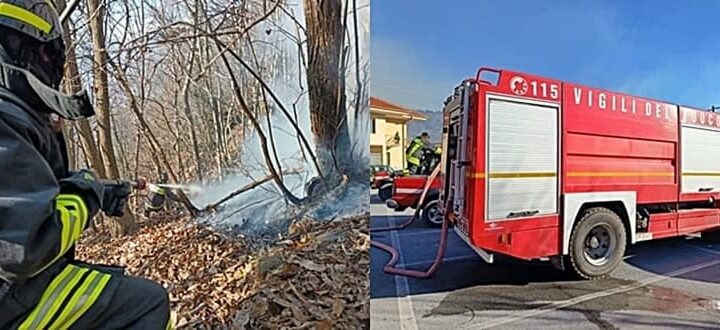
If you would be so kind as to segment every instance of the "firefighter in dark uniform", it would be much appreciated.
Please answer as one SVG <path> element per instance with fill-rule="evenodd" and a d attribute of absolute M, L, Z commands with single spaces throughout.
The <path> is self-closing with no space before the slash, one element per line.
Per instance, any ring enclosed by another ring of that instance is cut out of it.
<path fill-rule="evenodd" d="M 430 141 L 430 135 L 426 132 L 422 132 L 421 135 L 414 138 L 406 150 L 407 167 L 410 174 L 420 174 L 422 158 L 424 154 L 427 150 L 434 152 L 434 149 Z"/>
<path fill-rule="evenodd" d="M 153 184 L 147 184 L 148 192 L 148 198 L 145 205 L 144 216 L 149 217 L 152 212 L 157 212 L 163 209 L 167 201 L 172 200 L 175 198 L 171 191 L 161 186 Z M 158 179 L 157 183 L 162 184 L 168 183 L 167 177 L 165 173 L 161 173 Z"/>
<path fill-rule="evenodd" d="M 97 213 L 101 211 L 110 216 L 120 216 L 130 191 L 128 185 L 104 186 L 88 169 L 70 173 L 62 133 L 52 127 L 51 115 L 73 120 L 92 116 L 94 111 L 86 94 L 64 95 L 57 91 L 63 72 L 65 48 L 61 37 L 62 30 L 56 10 L 50 0 L 0 0 L 0 329 L 79 329 L 124 328 L 163 329 L 169 327 L 169 305 L 167 292 L 162 286 L 144 279 L 125 276 L 120 268 L 90 265 L 74 260 L 74 245 Z"/>

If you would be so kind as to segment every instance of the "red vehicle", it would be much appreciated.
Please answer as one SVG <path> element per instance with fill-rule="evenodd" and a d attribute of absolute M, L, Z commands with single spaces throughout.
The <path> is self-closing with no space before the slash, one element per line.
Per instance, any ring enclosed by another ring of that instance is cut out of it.
<path fill-rule="evenodd" d="M 425 198 L 423 205 L 418 206 L 420 198 L 428 177 L 427 175 L 409 175 L 395 178 L 392 189 L 392 198 L 386 201 L 386 205 L 390 208 L 396 211 L 402 211 L 408 208 L 421 208 L 421 218 L 430 225 L 438 227 L 442 225 L 443 218 L 440 212 L 439 197 L 439 192 L 443 182 L 436 177 L 431 184 Z"/>
<path fill-rule="evenodd" d="M 395 170 L 386 171 L 378 172 L 373 176 L 372 188 L 378 189 L 377 196 L 384 202 L 392 197 L 393 185 L 395 179 L 404 176 L 405 172 L 401 170 L 393 171 Z"/>
<path fill-rule="evenodd" d="M 487 262 L 492 262 L 495 253 L 522 259 L 549 259 L 558 268 L 571 270 L 587 279 L 601 278 L 609 274 L 621 261 L 627 245 L 643 241 L 696 233 L 717 238 L 720 226 L 720 117 L 717 113 L 512 71 L 481 68 L 475 78 L 464 81 L 445 102 L 440 200 L 451 209 L 448 214 L 456 232 Z M 495 81 L 480 80 L 481 75 L 492 73 Z"/>
<path fill-rule="evenodd" d="M 392 178 L 394 171 L 390 166 L 384 165 L 371 165 L 371 174 L 370 181 L 371 187 L 375 189 L 379 189 L 385 181 L 390 180 Z"/>

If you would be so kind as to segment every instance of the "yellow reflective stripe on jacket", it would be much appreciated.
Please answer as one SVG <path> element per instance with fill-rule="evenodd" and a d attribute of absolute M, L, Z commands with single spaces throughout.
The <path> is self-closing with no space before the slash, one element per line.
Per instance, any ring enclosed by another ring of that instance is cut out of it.
<path fill-rule="evenodd" d="M 62 254 L 69 249 L 69 245 L 70 241 L 68 238 L 72 236 L 72 233 L 74 228 L 74 224 L 73 222 L 75 218 L 71 215 L 67 209 L 58 205 L 57 210 L 60 214 L 61 226 L 62 224 L 61 233 L 60 248 L 59 252 Z"/>
<path fill-rule="evenodd" d="M 40 273 L 55 262 L 66 253 L 79 238 L 88 220 L 89 213 L 84 201 L 79 196 L 70 194 L 59 194 L 56 198 L 56 210 L 59 214 L 60 218 L 60 244 L 58 254 L 51 260 L 31 275 L 34 276 Z"/>
<path fill-rule="evenodd" d="M 21 7 L 17 6 L 4 2 L 0 4 L 0 15 L 4 16 L 29 24 L 45 33 L 49 33 L 53 26 L 48 22 L 44 19 L 37 15 Z"/>
<path fill-rule="evenodd" d="M 77 284 L 80 279 L 87 270 L 72 265 L 68 265 L 63 270 L 51 283 L 44 292 L 39 302 L 28 317 L 19 327 L 20 330 L 29 329 L 37 329 L 46 327 L 56 310 L 53 310 L 53 304 L 59 304 L 63 301 L 65 296 L 62 294 Z"/>
<path fill-rule="evenodd" d="M 73 265 L 68 265 L 63 270 L 50 284 L 44 292 L 38 304 L 19 327 L 19 330 L 48 328 L 53 329 L 67 329 L 83 315 L 97 300 L 110 279 L 111 275 Z M 57 314 L 58 316 L 50 325 L 49 323 Z"/>
<path fill-rule="evenodd" d="M 62 227 L 60 246 L 60 255 L 64 254 L 72 245 L 75 242 L 79 239 L 88 220 L 88 211 L 84 201 L 79 196 L 71 194 L 59 194 L 56 199 L 56 208 L 60 213 L 60 219 Z"/>
<path fill-rule="evenodd" d="M 152 192 L 159 195 L 165 195 L 165 189 L 156 185 L 151 184 L 148 188 Z"/>
<path fill-rule="evenodd" d="M 417 140 L 418 139 L 414 139 L 411 143 L 413 144 L 411 147 L 410 151 L 408 152 L 407 156 L 410 157 L 413 155 L 423 146 L 422 142 Z"/>
<path fill-rule="evenodd" d="M 111 275 L 101 273 L 93 270 L 90 275 L 85 280 L 83 284 L 75 293 L 51 328 L 55 328 L 66 329 L 72 326 L 97 300 L 107 284 L 109 282 Z"/>

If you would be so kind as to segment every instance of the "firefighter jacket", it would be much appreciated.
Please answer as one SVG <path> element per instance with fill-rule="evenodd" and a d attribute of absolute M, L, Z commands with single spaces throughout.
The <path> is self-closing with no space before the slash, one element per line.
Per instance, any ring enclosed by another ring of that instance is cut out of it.
<path fill-rule="evenodd" d="M 423 154 L 426 149 L 430 149 L 433 147 L 429 144 L 424 142 L 420 136 L 414 138 L 409 146 L 406 150 L 406 156 L 407 162 L 413 165 L 420 166 L 421 161 Z"/>
<path fill-rule="evenodd" d="M 26 280 L 30 278 L 48 278 L 43 273 L 56 273 L 71 255 L 75 243 L 88 224 L 90 219 L 99 209 L 99 201 L 86 197 L 86 188 L 62 181 L 69 176 L 66 147 L 61 135 L 51 128 L 50 113 L 62 115 L 86 113 L 90 104 L 72 97 L 64 98 L 63 94 L 47 92 L 49 88 L 37 88 L 30 82 L 34 77 L 25 75 L 26 71 L 7 64 L 4 54 L 0 51 L 0 286 Z M 49 283 L 36 283 L 41 287 Z"/>

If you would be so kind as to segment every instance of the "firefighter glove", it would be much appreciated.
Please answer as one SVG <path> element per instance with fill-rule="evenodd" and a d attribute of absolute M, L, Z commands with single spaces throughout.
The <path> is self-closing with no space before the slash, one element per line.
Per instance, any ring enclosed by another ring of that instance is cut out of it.
<path fill-rule="evenodd" d="M 131 191 L 131 186 L 129 182 L 118 182 L 118 183 L 105 186 L 104 195 L 102 206 L 102 209 L 107 216 L 116 217 L 121 217 L 124 213 L 124 209 Z"/>
<path fill-rule="evenodd" d="M 105 187 L 97 179 L 94 173 L 87 169 L 83 169 L 76 172 L 71 172 L 70 177 L 59 180 L 60 190 L 61 194 L 74 194 L 80 196 L 84 200 L 89 213 L 88 220 L 97 214 L 102 205 Z"/>

